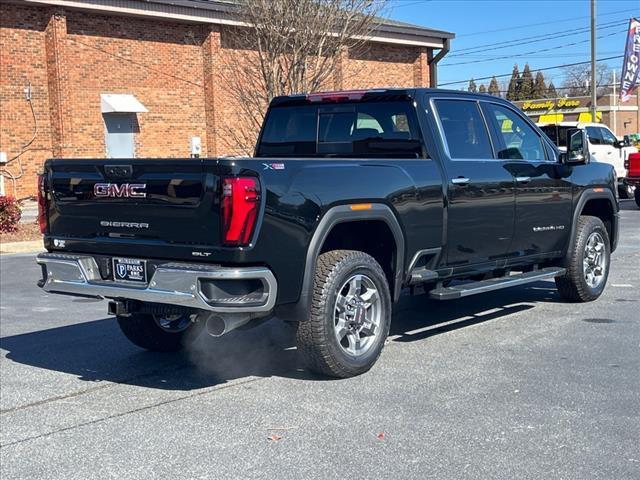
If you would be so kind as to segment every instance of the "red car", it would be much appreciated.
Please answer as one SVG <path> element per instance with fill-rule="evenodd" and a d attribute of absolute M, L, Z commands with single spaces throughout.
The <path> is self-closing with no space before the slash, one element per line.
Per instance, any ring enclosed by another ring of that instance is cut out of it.
<path fill-rule="evenodd" d="M 625 166 L 627 170 L 627 174 L 626 183 L 636 187 L 634 194 L 636 204 L 640 207 L 640 153 L 634 153 L 629 155 Z"/>

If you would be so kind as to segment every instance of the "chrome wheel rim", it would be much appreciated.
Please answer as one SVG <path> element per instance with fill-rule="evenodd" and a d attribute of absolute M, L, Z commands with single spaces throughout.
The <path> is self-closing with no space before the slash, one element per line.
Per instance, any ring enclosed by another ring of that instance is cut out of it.
<path fill-rule="evenodd" d="M 338 291 L 334 309 L 334 332 L 336 340 L 344 352 L 353 357 L 358 357 L 367 353 L 376 342 L 380 334 L 380 327 L 382 316 L 382 304 L 380 295 L 374 283 L 367 275 L 357 274 L 349 278 Z"/>
<path fill-rule="evenodd" d="M 181 314 L 176 314 L 174 315 L 155 315 L 153 316 L 156 323 L 160 328 L 168 332 L 173 333 L 177 333 L 181 332 L 185 330 L 192 324 L 191 315 Z"/>
<path fill-rule="evenodd" d="M 585 281 L 590 288 L 598 288 L 604 280 L 607 266 L 606 251 L 604 239 L 602 235 L 597 232 L 593 232 L 588 238 L 585 247 L 583 259 L 583 269 Z"/>

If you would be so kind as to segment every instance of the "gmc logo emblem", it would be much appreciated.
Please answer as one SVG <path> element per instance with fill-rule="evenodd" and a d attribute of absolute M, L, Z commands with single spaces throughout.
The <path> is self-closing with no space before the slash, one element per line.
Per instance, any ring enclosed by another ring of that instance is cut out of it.
<path fill-rule="evenodd" d="M 110 183 L 96 183 L 94 186 L 94 196 L 98 198 L 146 198 L 146 184 L 130 184 L 126 183 L 121 185 Z"/>

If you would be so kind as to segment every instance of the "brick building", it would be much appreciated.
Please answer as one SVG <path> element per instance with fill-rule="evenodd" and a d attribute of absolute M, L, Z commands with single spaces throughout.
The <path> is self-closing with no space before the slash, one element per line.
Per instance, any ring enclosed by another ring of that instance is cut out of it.
<path fill-rule="evenodd" d="M 10 162 L 0 165 L 6 193 L 22 198 L 35 194 L 35 176 L 48 157 L 189 157 L 193 137 L 200 138 L 202 156 L 217 156 L 237 153 L 219 126 L 234 121 L 238 113 L 221 88 L 220 61 L 233 50 L 234 33 L 239 26 L 232 1 L 176 0 L 26 0 L 4 1 L 0 6 L 0 150 Z M 385 21 L 376 27 L 366 53 L 344 52 L 328 88 L 343 89 L 389 86 L 429 86 L 435 83 L 437 61 L 446 53 L 453 34 L 391 21 Z"/>

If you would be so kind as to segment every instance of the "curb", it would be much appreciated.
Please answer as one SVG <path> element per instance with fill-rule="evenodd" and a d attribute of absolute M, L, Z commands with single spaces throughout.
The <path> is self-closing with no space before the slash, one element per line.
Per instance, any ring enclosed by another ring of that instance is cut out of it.
<path fill-rule="evenodd" d="M 16 242 L 0 243 L 0 254 L 28 253 L 34 253 L 44 251 L 43 241 L 41 240 L 27 241 Z"/>

